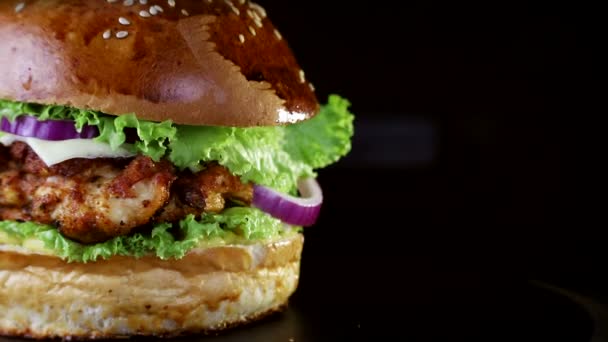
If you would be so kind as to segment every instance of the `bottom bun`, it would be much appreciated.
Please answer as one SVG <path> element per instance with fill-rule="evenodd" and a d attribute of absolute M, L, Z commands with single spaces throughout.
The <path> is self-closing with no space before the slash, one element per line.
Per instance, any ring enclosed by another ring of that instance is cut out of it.
<path fill-rule="evenodd" d="M 284 307 L 298 285 L 303 238 L 300 233 L 289 238 L 265 244 L 226 246 L 193 250 L 182 259 L 164 261 L 151 256 L 139 258 L 121 257 L 90 263 L 68 263 L 56 257 L 0 249 L 0 334 L 37 338 L 109 338 L 139 335 L 170 336 L 213 332 L 255 320 Z"/>

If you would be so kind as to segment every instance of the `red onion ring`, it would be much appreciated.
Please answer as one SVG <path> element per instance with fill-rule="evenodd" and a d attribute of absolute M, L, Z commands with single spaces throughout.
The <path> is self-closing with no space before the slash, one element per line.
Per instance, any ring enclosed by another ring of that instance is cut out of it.
<path fill-rule="evenodd" d="M 317 220 L 323 200 L 323 196 L 322 191 L 317 181 L 313 178 L 308 178 L 298 181 L 298 189 L 302 197 L 295 197 L 287 194 L 281 193 L 267 187 L 259 185 L 254 185 L 253 206 L 286 223 L 299 226 L 309 226 L 314 224 Z"/>
<path fill-rule="evenodd" d="M 73 139 L 91 139 L 99 135 L 99 129 L 95 126 L 85 125 L 80 132 L 77 131 L 74 122 L 69 120 L 50 120 L 40 121 L 34 116 L 23 115 L 18 117 L 12 122 L 3 116 L 0 125 L 0 130 L 9 133 L 20 136 L 36 138 L 44 140 L 57 141 Z"/>

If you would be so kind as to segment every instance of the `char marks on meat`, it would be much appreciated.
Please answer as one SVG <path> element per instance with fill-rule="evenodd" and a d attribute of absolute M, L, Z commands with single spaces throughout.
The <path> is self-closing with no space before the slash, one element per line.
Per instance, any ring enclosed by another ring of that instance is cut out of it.
<path fill-rule="evenodd" d="M 0 145 L 0 220 L 34 221 L 39 223 L 55 225 L 65 236 L 84 243 L 102 242 L 116 236 L 126 235 L 137 229 L 161 222 L 177 222 L 189 214 L 200 215 L 204 212 L 219 212 L 225 208 L 227 198 L 250 204 L 253 194 L 252 185 L 243 183 L 225 168 L 216 164 L 210 164 L 199 173 L 179 172 L 167 161 L 156 162 L 148 157 L 140 156 L 129 159 L 73 159 L 48 168 L 29 147 L 22 143 L 16 143 L 7 148 Z"/>
<path fill-rule="evenodd" d="M 175 182 L 172 188 L 172 194 L 170 202 L 161 210 L 157 218 L 157 222 L 174 222 L 184 217 L 189 214 L 193 214 L 197 215 L 203 211 L 217 213 L 222 211 L 226 204 L 227 199 L 244 203 L 251 203 L 253 196 L 253 187 L 249 184 L 242 183 L 238 177 L 231 174 L 226 168 L 214 163 L 210 163 L 205 170 L 194 174 L 187 171 L 182 172 Z"/>
<path fill-rule="evenodd" d="M 0 172 L 8 168 L 8 160 L 9 162 L 8 150 L 4 145 L 0 144 Z"/>

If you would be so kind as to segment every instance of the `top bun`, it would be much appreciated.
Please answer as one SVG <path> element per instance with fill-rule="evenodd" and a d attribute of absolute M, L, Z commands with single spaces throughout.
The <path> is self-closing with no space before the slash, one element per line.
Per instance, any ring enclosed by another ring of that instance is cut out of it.
<path fill-rule="evenodd" d="M 209 0 L 99 0 L 95 1 L 75 0 L 0 1 L 0 99 L 47 104 L 56 104 L 95 110 L 114 115 L 135 113 L 138 118 L 156 121 L 170 120 L 179 124 L 247 127 L 288 124 L 308 119 L 317 113 L 319 105 L 311 84 L 307 82 L 289 46 L 267 17 L 263 8 L 249 1 Z"/>

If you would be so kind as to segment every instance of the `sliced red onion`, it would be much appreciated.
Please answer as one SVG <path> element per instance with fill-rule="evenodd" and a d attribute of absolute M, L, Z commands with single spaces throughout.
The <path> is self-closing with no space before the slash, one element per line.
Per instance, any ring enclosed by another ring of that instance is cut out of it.
<path fill-rule="evenodd" d="M 298 188 L 302 197 L 296 197 L 282 193 L 261 185 L 254 185 L 253 204 L 257 208 L 286 223 L 301 226 L 309 226 L 314 224 L 318 217 L 323 199 L 322 191 L 317 181 L 313 178 L 308 178 L 298 181 Z"/>
<path fill-rule="evenodd" d="M 56 141 L 72 139 L 90 139 L 100 135 L 97 126 L 85 125 L 80 132 L 77 131 L 74 122 L 69 120 L 51 120 L 39 121 L 36 117 L 23 115 L 16 118 L 13 122 L 3 117 L 0 123 L 0 130 L 9 133 L 25 137 L 31 137 L 45 140 Z"/>

